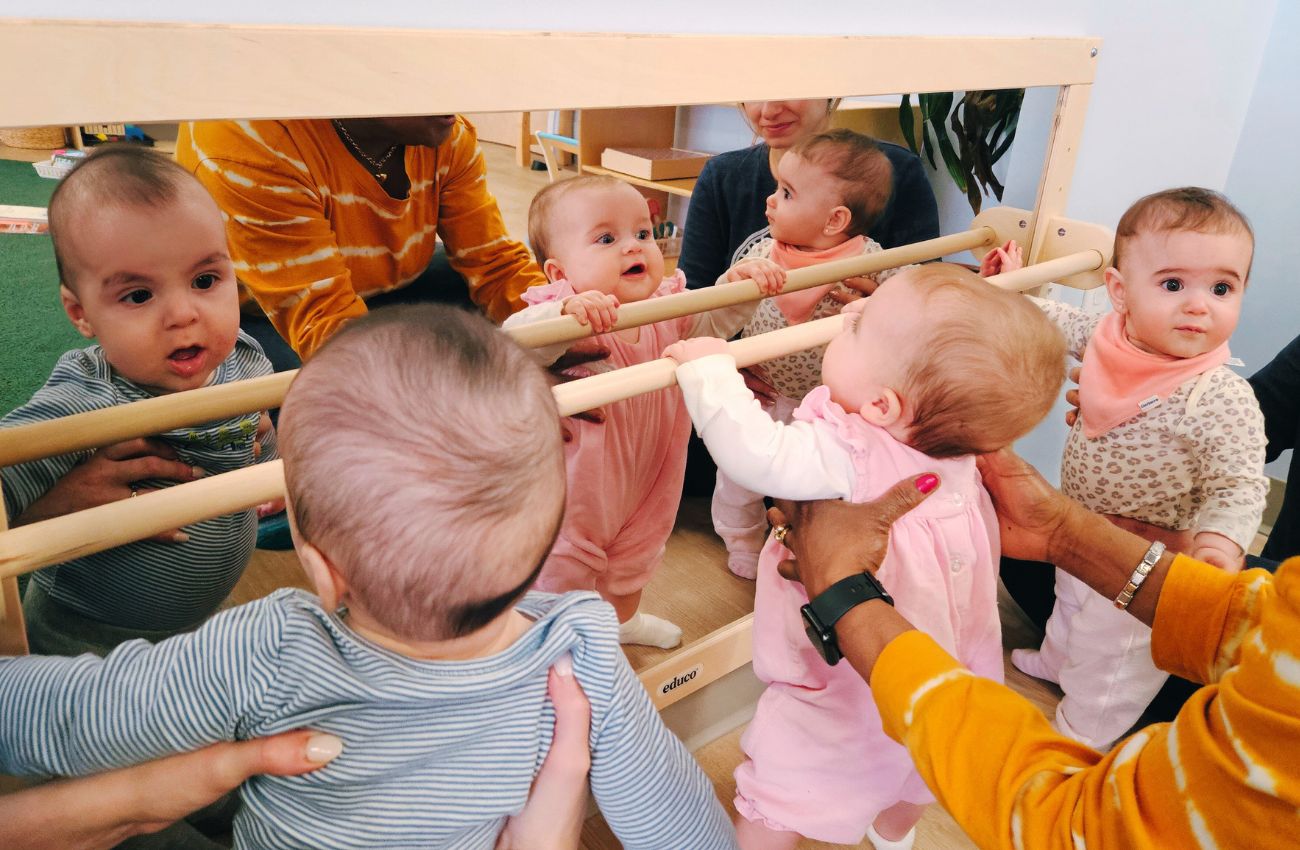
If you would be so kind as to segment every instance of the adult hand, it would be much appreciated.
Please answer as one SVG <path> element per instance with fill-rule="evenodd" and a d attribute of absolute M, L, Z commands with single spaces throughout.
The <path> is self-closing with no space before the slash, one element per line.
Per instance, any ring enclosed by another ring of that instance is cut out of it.
<path fill-rule="evenodd" d="M 608 347 L 590 338 L 577 341 L 558 359 L 548 368 L 555 383 L 564 383 L 594 375 L 612 368 L 607 362 L 611 352 Z M 604 414 L 599 407 L 572 415 L 572 417 L 601 425 L 605 420 Z M 567 443 L 572 438 L 566 427 L 564 438 Z"/>
<path fill-rule="evenodd" d="M 871 295 L 880 286 L 880 282 L 874 277 L 869 275 L 863 275 L 844 279 L 830 291 L 831 298 L 842 306 Z"/>
<path fill-rule="evenodd" d="M 890 528 L 895 521 L 923 501 L 940 486 L 940 479 L 930 472 L 899 482 L 874 501 L 858 504 L 837 501 L 791 502 L 777 499 L 767 518 L 774 528 L 786 527 L 783 543 L 794 555 L 793 560 L 782 561 L 778 568 L 783 577 L 804 584 L 810 599 L 837 581 L 856 573 L 877 571 L 886 554 Z"/>
<path fill-rule="evenodd" d="M 496 844 L 496 850 L 571 850 L 578 847 L 582 822 L 586 815 L 587 778 L 591 762 L 589 745 L 590 723 L 590 705 L 572 672 L 571 658 L 566 655 L 558 659 L 548 675 L 548 694 L 556 709 L 555 727 L 551 747 L 535 780 L 527 803 L 522 811 L 509 819 Z"/>
<path fill-rule="evenodd" d="M 13 521 L 14 526 L 29 524 L 131 497 L 137 482 L 153 479 L 188 482 L 205 476 L 206 472 L 200 468 L 181 462 L 174 449 L 161 440 L 154 438 L 139 438 L 103 447 L 75 466 Z M 160 533 L 152 539 L 164 542 L 185 542 L 189 537 L 182 531 L 176 529 Z"/>
<path fill-rule="evenodd" d="M 0 846 L 22 850 L 95 850 L 112 847 L 129 837 L 157 831 L 222 797 L 253 775 L 264 774 L 290 776 L 310 772 L 329 762 L 341 752 L 342 742 L 334 736 L 301 730 L 261 739 L 216 744 L 206 748 L 84 778 L 62 780 L 0 797 Z"/>
<path fill-rule="evenodd" d="M 1054 537 L 1074 512 L 1085 510 L 1047 483 L 1036 469 L 1007 447 L 999 451 L 977 457 L 977 463 L 999 519 L 1003 554 L 1017 559 L 1055 563 L 1050 554 Z"/>
<path fill-rule="evenodd" d="M 1148 541 L 1160 540 L 1170 551 L 1191 554 L 1196 548 L 1194 529 L 1187 529 L 1180 531 L 1172 530 L 1131 518 L 1107 514 L 1103 516 L 1113 524 Z"/>
<path fill-rule="evenodd" d="M 739 370 L 746 386 L 760 402 L 765 407 L 774 404 L 779 395 L 775 387 L 767 381 L 764 373 L 758 367 L 747 367 Z"/>

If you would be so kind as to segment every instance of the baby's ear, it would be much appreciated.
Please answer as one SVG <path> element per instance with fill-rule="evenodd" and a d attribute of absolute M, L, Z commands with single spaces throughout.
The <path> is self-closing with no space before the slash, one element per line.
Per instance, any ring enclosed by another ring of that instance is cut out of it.
<path fill-rule="evenodd" d="M 560 264 L 553 258 L 549 258 L 543 264 L 542 269 L 549 282 L 553 283 L 561 280 L 565 277 L 564 272 Z"/>
<path fill-rule="evenodd" d="M 872 390 L 863 406 L 858 412 L 867 421 L 880 427 L 888 429 L 898 424 L 903 417 L 903 407 L 900 397 L 893 389 L 886 387 L 877 387 Z"/>
<path fill-rule="evenodd" d="M 830 213 L 823 231 L 825 236 L 835 236 L 847 230 L 852 220 L 852 215 L 850 211 L 846 206 L 841 205 L 833 208 Z"/>
<path fill-rule="evenodd" d="M 60 297 L 61 303 L 72 324 L 81 335 L 88 339 L 94 338 L 95 333 L 76 294 L 64 284 L 60 284 Z"/>
<path fill-rule="evenodd" d="M 1114 266 L 1106 268 L 1103 275 L 1104 282 L 1113 308 L 1116 312 L 1121 314 L 1125 312 L 1126 297 L 1125 284 L 1122 273 Z"/>

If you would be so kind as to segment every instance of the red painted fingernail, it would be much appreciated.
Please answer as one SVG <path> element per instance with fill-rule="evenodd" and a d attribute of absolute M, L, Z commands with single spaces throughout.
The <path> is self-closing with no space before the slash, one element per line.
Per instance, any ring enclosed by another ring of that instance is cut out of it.
<path fill-rule="evenodd" d="M 916 479 L 915 483 L 918 490 L 923 494 L 927 494 L 934 490 L 939 484 L 939 479 L 937 475 L 930 473 L 926 473 Z"/>

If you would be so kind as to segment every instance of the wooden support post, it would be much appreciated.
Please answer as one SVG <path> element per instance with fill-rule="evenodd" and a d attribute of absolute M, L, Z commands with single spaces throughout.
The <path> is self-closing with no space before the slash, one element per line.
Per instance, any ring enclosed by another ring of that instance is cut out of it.
<path fill-rule="evenodd" d="M 27 655 L 28 648 L 17 580 L 16 576 L 9 575 L 0 578 L 0 656 Z M 7 514 L 0 510 L 0 537 L 8 530 Z"/>

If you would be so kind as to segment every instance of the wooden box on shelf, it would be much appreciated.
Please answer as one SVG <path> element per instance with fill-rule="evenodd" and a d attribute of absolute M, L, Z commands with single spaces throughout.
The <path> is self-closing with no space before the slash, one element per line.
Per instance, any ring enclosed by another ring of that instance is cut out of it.
<path fill-rule="evenodd" d="M 710 158 L 708 154 L 674 148 L 644 147 L 622 147 L 618 148 L 606 148 L 601 155 L 601 167 L 647 180 L 667 180 L 696 177 Z"/>

